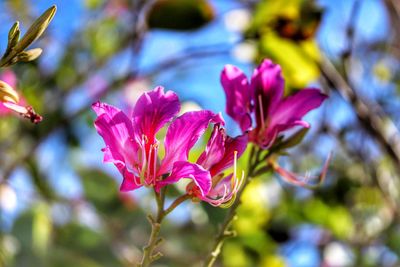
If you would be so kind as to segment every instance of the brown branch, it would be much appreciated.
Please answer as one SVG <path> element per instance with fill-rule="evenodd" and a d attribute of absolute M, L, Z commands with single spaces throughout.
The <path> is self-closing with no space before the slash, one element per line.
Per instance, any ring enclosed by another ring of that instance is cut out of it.
<path fill-rule="evenodd" d="M 361 124 L 368 133 L 373 136 L 381 147 L 389 156 L 392 161 L 394 166 L 400 175 L 400 135 L 398 130 L 392 121 L 390 117 L 387 117 L 379 105 L 362 98 L 349 84 L 337 70 L 331 62 L 325 57 L 319 65 L 322 76 L 327 80 L 330 87 L 335 90 L 347 101 L 352 105 Z"/>

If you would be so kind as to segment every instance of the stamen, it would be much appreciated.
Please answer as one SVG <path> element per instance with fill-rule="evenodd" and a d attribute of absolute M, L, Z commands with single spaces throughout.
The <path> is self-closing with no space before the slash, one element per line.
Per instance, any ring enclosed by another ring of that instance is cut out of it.
<path fill-rule="evenodd" d="M 153 148 L 153 145 L 150 145 L 148 157 L 146 169 L 146 176 L 147 180 L 146 178 L 147 181 L 146 182 L 150 180 L 150 174 L 151 156 Z M 151 180 L 149 184 L 152 184 Z"/>
<path fill-rule="evenodd" d="M 142 143 L 144 140 L 144 144 L 147 144 L 148 143 L 148 139 L 146 135 L 142 134 Z"/>
<path fill-rule="evenodd" d="M 154 147 L 153 160 L 153 182 L 155 185 L 156 181 L 156 170 L 158 151 L 158 145 L 156 144 L 154 144 L 153 149 Z"/>
<path fill-rule="evenodd" d="M 261 127 L 263 130 L 265 126 L 265 122 L 264 113 L 262 99 L 262 95 L 259 95 L 258 98 L 259 106 L 260 110 L 261 122 Z"/>
<path fill-rule="evenodd" d="M 142 135 L 141 146 L 142 146 L 141 150 L 142 154 L 142 161 L 140 174 L 140 178 L 141 184 L 146 185 L 146 183 L 144 177 L 145 172 L 146 168 L 146 158 L 145 143 L 146 141 L 144 140 L 148 138 L 144 135 Z"/>
<path fill-rule="evenodd" d="M 235 149 L 234 154 L 234 166 L 233 175 L 231 181 L 231 187 L 234 187 L 235 182 L 237 173 L 237 153 L 238 153 Z"/>

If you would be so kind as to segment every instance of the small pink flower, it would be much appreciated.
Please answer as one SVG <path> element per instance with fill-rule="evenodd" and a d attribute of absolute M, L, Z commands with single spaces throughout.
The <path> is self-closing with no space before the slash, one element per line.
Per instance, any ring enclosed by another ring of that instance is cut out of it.
<path fill-rule="evenodd" d="M 240 69 L 231 65 L 226 65 L 221 74 L 221 82 L 226 95 L 226 112 L 230 116 L 238 123 L 243 132 L 248 132 L 250 141 L 254 143 L 263 149 L 269 149 L 279 140 L 283 140 L 285 132 L 295 127 L 310 128 L 309 123 L 301 119 L 310 111 L 320 106 L 327 97 L 317 89 L 309 88 L 301 90 L 290 96 L 284 97 L 284 80 L 281 73 L 281 69 L 279 65 L 275 64 L 270 60 L 264 60 L 254 71 L 250 81 Z M 287 181 L 293 184 L 304 186 L 309 185 L 310 177 L 299 176 L 282 168 L 275 162 L 270 162 L 270 166 Z M 323 167 L 321 174 L 317 177 L 319 181 L 323 180 L 326 174 L 330 158 L 329 156 Z"/>
<path fill-rule="evenodd" d="M 215 206 L 229 207 L 233 203 L 236 194 L 240 187 L 244 177 L 243 171 L 238 177 L 237 170 L 237 160 L 243 153 L 247 147 L 248 139 L 248 135 L 242 135 L 235 138 L 231 138 L 225 134 L 225 130 L 216 124 L 204 152 L 200 156 L 196 163 L 202 165 L 205 169 L 209 170 L 212 178 L 212 187 L 209 193 L 205 196 L 203 196 L 197 192 L 197 188 L 190 184 L 187 189 L 188 193 L 190 193 L 194 196 Z M 229 174 L 225 176 L 223 171 L 233 166 L 233 173 Z"/>
<path fill-rule="evenodd" d="M 36 113 L 31 106 L 27 106 L 24 99 L 19 97 L 18 92 L 14 88 L 16 85 L 16 78 L 15 74 L 11 71 L 4 71 L 0 76 L 0 115 L 8 115 L 13 112 L 19 113 L 23 117 L 28 119 L 35 124 L 40 122 L 43 117 Z"/>
<path fill-rule="evenodd" d="M 274 143 L 278 136 L 297 126 L 308 128 L 311 126 L 302 119 L 308 112 L 320 106 L 327 97 L 317 89 L 303 89 L 290 96 L 284 97 L 284 80 L 281 74 L 281 67 L 269 60 L 264 60 L 254 71 L 250 82 L 241 70 L 233 65 L 226 65 L 221 75 L 221 82 L 225 92 L 227 101 L 226 110 L 227 114 L 233 118 L 239 125 L 242 131 L 249 131 L 249 140 L 265 149 L 270 148 Z"/>

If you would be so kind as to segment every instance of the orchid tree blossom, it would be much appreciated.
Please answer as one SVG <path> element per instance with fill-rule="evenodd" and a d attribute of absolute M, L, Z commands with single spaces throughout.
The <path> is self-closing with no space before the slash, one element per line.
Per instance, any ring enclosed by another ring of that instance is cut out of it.
<path fill-rule="evenodd" d="M 309 128 L 310 124 L 302 119 L 308 112 L 320 106 L 327 97 L 317 89 L 311 88 L 302 89 L 290 96 L 284 97 L 284 80 L 282 76 L 280 65 L 275 64 L 270 60 L 266 59 L 255 69 L 250 81 L 240 69 L 232 65 L 227 65 L 222 72 L 221 77 L 221 82 L 225 92 L 227 101 L 226 110 L 227 114 L 233 118 L 239 125 L 242 131 L 250 131 L 249 134 L 250 141 L 265 149 L 271 148 L 278 136 L 297 126 Z"/>
<path fill-rule="evenodd" d="M 226 113 L 235 120 L 243 132 L 248 132 L 250 141 L 263 150 L 272 150 L 279 147 L 282 148 L 283 142 L 292 143 L 291 139 L 296 138 L 301 135 L 304 136 L 305 130 L 309 128 L 310 124 L 302 119 L 308 112 L 319 107 L 327 97 L 317 89 L 313 88 L 302 89 L 290 96 L 284 96 L 284 81 L 281 71 L 281 67 L 270 60 L 266 59 L 255 69 L 250 79 L 238 68 L 232 65 L 226 65 L 221 74 L 221 82 L 226 95 Z M 305 177 L 297 175 L 286 170 L 279 166 L 277 162 L 269 160 L 268 165 L 279 174 L 287 181 L 297 185 L 306 185 L 308 181 L 312 180 L 311 177 Z M 301 130 L 288 138 L 284 135 L 289 130 L 299 126 Z M 330 156 L 329 156 L 318 179 L 321 181 L 325 176 Z"/>
<path fill-rule="evenodd" d="M 300 142 L 311 125 L 302 119 L 308 112 L 320 106 L 327 97 L 317 89 L 311 88 L 303 89 L 290 96 L 284 96 L 284 82 L 280 66 L 267 59 L 255 69 L 250 79 L 238 68 L 232 65 L 226 65 L 221 74 L 221 83 L 226 95 L 226 112 L 238 125 L 242 131 L 254 145 L 251 148 L 249 155 L 247 176 L 241 181 L 242 185 L 238 191 L 234 193 L 237 199 L 226 203 L 231 206 L 220 228 L 210 253 L 205 261 L 204 266 L 213 266 L 220 252 L 225 239 L 230 236 L 230 228 L 235 217 L 240 203 L 240 199 L 246 187 L 252 179 L 270 171 L 277 173 L 286 181 L 295 185 L 307 187 L 318 185 L 310 175 L 301 176 L 284 169 L 278 163 L 278 157 L 282 155 L 285 149 L 292 147 Z M 330 155 L 323 167 L 322 171 L 317 178 L 320 184 L 323 180 L 326 174 L 329 162 Z M 287 131 L 299 126 L 300 130 L 287 137 Z M 211 140 L 207 149 L 217 156 L 219 151 L 208 147 L 213 147 Z"/>
<path fill-rule="evenodd" d="M 31 106 L 25 104 L 25 100 L 21 98 L 18 93 L 14 88 L 16 87 L 16 78 L 15 74 L 11 71 L 4 71 L 0 76 L 0 115 L 7 115 L 11 112 L 15 112 L 19 114 L 23 117 L 28 119 L 35 124 L 41 122 L 43 117 L 36 113 Z"/>
<path fill-rule="evenodd" d="M 121 191 L 127 191 L 134 190 L 143 186 L 153 187 L 157 190 L 166 185 L 174 183 L 183 178 L 190 178 L 199 187 L 202 197 L 206 196 L 212 188 L 211 173 L 200 165 L 188 162 L 189 151 L 208 127 L 209 123 L 225 124 L 221 115 L 206 110 L 187 112 L 180 116 L 176 117 L 180 109 L 180 103 L 177 95 L 171 91 L 164 92 L 163 87 L 158 87 L 151 91 L 144 93 L 138 100 L 130 117 L 117 108 L 105 103 L 97 102 L 91 106 L 98 116 L 94 123 L 98 132 L 103 138 L 106 145 L 103 149 L 104 155 L 104 162 L 110 162 L 114 164 L 123 176 L 123 181 L 120 188 Z M 164 143 L 165 155 L 162 161 L 158 155 L 160 142 L 155 136 L 168 122 L 172 122 L 168 127 Z"/>

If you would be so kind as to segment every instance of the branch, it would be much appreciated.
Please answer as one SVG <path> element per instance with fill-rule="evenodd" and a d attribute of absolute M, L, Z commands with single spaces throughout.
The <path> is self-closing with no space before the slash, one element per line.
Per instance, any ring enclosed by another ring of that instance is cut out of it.
<path fill-rule="evenodd" d="M 366 131 L 374 137 L 378 143 L 391 159 L 398 173 L 400 173 L 400 135 L 396 127 L 391 118 L 386 115 L 379 105 L 363 99 L 349 84 L 336 69 L 333 65 L 327 58 L 323 58 L 323 59 L 319 66 L 323 76 L 327 81 L 331 88 L 336 90 L 341 96 L 351 104 L 355 111 L 359 120 Z"/>

